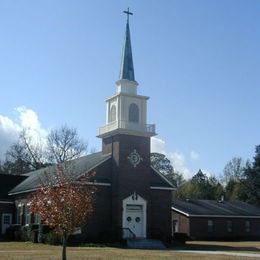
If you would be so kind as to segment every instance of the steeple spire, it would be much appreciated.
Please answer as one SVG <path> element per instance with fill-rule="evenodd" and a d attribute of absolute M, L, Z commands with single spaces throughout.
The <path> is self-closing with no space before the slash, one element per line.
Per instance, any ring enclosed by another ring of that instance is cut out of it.
<path fill-rule="evenodd" d="M 129 12 L 129 8 L 125 11 L 123 12 L 127 14 L 126 32 L 125 35 L 125 39 L 123 48 L 123 52 L 122 56 L 121 65 L 120 71 L 119 80 L 126 79 L 126 80 L 135 81 L 134 72 L 133 60 L 132 56 L 131 41 L 130 36 L 129 19 L 129 15 L 133 15 L 133 13 Z"/>

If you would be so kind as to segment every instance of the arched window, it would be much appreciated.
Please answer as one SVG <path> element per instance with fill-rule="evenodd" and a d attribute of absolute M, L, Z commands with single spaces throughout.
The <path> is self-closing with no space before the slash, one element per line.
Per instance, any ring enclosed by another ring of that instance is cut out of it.
<path fill-rule="evenodd" d="M 139 121 L 139 110 L 138 106 L 134 103 L 132 103 L 129 108 L 129 122 L 131 122 L 138 123 Z"/>
<path fill-rule="evenodd" d="M 114 105 L 113 104 L 110 110 L 110 118 L 109 122 L 113 122 L 116 121 L 116 106 Z"/>

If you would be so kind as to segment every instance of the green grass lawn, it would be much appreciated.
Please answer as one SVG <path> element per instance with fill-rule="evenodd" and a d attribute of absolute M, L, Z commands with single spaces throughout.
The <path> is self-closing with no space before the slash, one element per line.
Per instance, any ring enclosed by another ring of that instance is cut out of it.
<path fill-rule="evenodd" d="M 116 259 L 147 259 L 152 260 L 163 259 L 186 260 L 204 260 L 208 259 L 217 260 L 217 259 L 224 260 L 242 260 L 246 259 L 245 257 L 221 255 L 210 255 L 176 252 L 177 248 L 174 247 L 167 250 L 137 250 L 109 247 L 68 247 L 68 259 Z M 39 260 L 44 259 L 61 259 L 61 246 L 53 246 L 41 244 L 35 244 L 28 242 L 0 242 L 0 259 L 26 259 L 31 260 L 35 259 Z M 190 242 L 184 247 L 191 250 L 191 246 L 199 247 L 200 250 L 203 250 L 203 245 L 208 246 L 218 246 L 222 249 L 226 247 L 233 247 L 235 251 L 238 248 L 244 249 L 253 248 L 258 249 L 260 246 L 260 242 L 239 242 L 235 243 L 223 242 L 200 242 Z M 249 251 L 256 254 L 257 250 L 256 250 Z M 245 250 L 239 250 L 240 252 Z"/>

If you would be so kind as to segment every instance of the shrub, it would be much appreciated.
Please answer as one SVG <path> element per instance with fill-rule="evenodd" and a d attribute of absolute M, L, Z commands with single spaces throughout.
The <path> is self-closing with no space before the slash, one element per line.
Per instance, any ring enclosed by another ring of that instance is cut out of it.
<path fill-rule="evenodd" d="M 44 243 L 52 245 L 62 245 L 62 237 L 58 234 L 52 231 L 50 231 L 50 232 L 46 234 L 43 236 L 44 242 Z"/>
<path fill-rule="evenodd" d="M 189 238 L 187 234 L 185 233 L 174 233 L 174 239 L 182 243 L 184 243 L 189 240 Z"/>
<path fill-rule="evenodd" d="M 31 229 L 29 226 L 22 226 L 21 229 L 21 237 L 20 237 L 22 241 L 30 241 Z"/>
<path fill-rule="evenodd" d="M 6 232 L 5 239 L 11 241 L 20 241 L 21 239 L 21 225 L 11 225 L 10 227 L 6 229 Z"/>

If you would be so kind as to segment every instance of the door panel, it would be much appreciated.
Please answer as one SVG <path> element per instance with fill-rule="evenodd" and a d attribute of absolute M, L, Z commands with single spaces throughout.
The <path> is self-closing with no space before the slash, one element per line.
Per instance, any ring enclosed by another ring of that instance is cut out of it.
<path fill-rule="evenodd" d="M 6 233 L 6 229 L 11 226 L 12 222 L 12 214 L 8 213 L 7 215 L 7 213 L 3 213 L 2 216 L 2 234 L 5 234 Z"/>
<path fill-rule="evenodd" d="M 130 229 L 136 236 L 137 237 L 142 237 L 143 235 L 143 215 L 142 206 L 138 205 L 127 205 L 126 212 L 126 227 Z M 133 207 L 134 206 L 136 207 Z"/>

